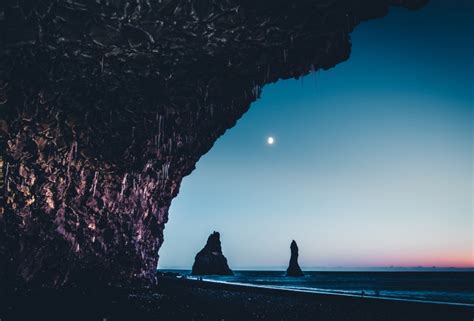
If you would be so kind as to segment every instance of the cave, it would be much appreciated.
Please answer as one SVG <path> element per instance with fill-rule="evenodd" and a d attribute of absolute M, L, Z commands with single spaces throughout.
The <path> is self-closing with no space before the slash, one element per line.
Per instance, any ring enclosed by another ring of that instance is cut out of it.
<path fill-rule="evenodd" d="M 149 284 L 155 282 L 160 248 L 171 202 L 178 194 L 182 179 L 193 171 L 199 158 L 212 148 L 215 141 L 237 122 L 259 96 L 263 85 L 282 79 L 297 78 L 321 69 L 326 70 L 349 58 L 351 47 L 350 33 L 361 22 L 386 15 L 391 5 L 417 9 L 427 2 L 422 0 L 275 0 L 269 1 L 231 0 L 182 0 L 128 1 L 124 0 L 30 1 L 9 0 L 0 3 L 0 124 L 2 167 L 0 226 L 0 282 L 4 284 L 52 287 L 56 288 L 71 284 Z"/>

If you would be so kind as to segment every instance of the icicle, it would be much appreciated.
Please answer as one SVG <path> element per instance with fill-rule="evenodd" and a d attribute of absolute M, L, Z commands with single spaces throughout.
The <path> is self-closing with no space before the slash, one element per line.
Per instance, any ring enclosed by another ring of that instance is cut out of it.
<path fill-rule="evenodd" d="M 124 177 L 122 181 L 122 185 L 120 194 L 120 198 L 119 199 L 121 200 L 123 196 L 126 186 L 127 179 L 128 175 L 128 174 L 127 172 L 124 176 Z"/>
<path fill-rule="evenodd" d="M 147 162 L 145 166 L 145 173 L 149 168 L 153 167 L 152 166 L 151 162 Z"/>
<path fill-rule="evenodd" d="M 161 141 L 162 134 L 164 133 L 164 128 L 163 119 L 162 115 L 159 116 L 158 127 L 158 146 L 160 145 Z"/>
<path fill-rule="evenodd" d="M 168 179 L 170 163 L 168 162 L 166 162 L 166 163 L 162 165 L 162 175 L 163 179 L 167 180 Z"/>
<path fill-rule="evenodd" d="M 101 73 L 103 73 L 104 67 L 104 57 L 103 55 L 100 63 L 101 71 Z"/>
<path fill-rule="evenodd" d="M 350 13 L 346 13 L 346 31 L 349 33 L 351 30 L 351 24 L 350 22 L 351 18 L 350 20 L 351 16 L 348 14 Z"/>
<path fill-rule="evenodd" d="M 260 91 L 260 85 L 256 84 L 254 84 L 252 89 L 252 93 L 254 97 L 258 97 L 258 95 Z"/>
<path fill-rule="evenodd" d="M 71 144 L 71 148 L 68 156 L 68 164 L 71 164 L 72 161 L 75 156 L 75 155 L 77 152 L 77 142 L 75 141 Z"/>
<path fill-rule="evenodd" d="M 70 168 L 72 165 L 72 161 L 75 156 L 77 152 L 77 142 L 75 141 L 71 144 L 71 148 L 68 157 L 67 169 L 67 173 L 68 185 L 71 183 L 71 179 Z"/>
<path fill-rule="evenodd" d="M 5 173 L 4 180 L 7 184 L 6 189 L 8 191 L 10 191 L 10 187 L 9 172 L 9 164 L 7 161 Z"/>
<path fill-rule="evenodd" d="M 204 100 L 204 102 L 206 102 L 208 97 L 209 89 L 209 84 L 206 85 L 206 90 Z"/>
<path fill-rule="evenodd" d="M 98 180 L 98 172 L 96 171 L 93 179 L 92 190 L 92 196 L 95 197 L 96 188 Z"/>

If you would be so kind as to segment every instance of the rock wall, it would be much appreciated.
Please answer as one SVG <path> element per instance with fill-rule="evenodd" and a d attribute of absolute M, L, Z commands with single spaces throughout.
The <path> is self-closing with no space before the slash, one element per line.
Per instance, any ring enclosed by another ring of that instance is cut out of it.
<path fill-rule="evenodd" d="M 218 137 L 235 124 L 259 95 L 262 85 L 285 78 L 297 77 L 319 69 L 327 69 L 348 58 L 351 46 L 349 34 L 360 21 L 385 15 L 391 4 L 417 8 L 427 1 L 419 0 L 152 0 L 81 0 L 71 1 L 8 0 L 0 2 L 0 132 L 6 142 L 1 151 L 5 159 L 3 192 L 6 196 L 0 216 L 0 282 L 58 287 L 70 283 L 117 283 L 154 280 L 160 247 L 171 201 L 178 193 L 182 178 L 192 172 L 198 159 L 210 149 Z"/>

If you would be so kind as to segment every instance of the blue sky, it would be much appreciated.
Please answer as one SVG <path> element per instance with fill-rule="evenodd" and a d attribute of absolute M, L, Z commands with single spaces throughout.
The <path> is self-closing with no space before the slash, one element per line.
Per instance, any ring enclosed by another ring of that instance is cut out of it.
<path fill-rule="evenodd" d="M 349 60 L 328 71 L 317 72 L 300 80 L 285 80 L 264 87 L 262 96 L 235 126 L 219 139 L 209 153 L 202 157 L 193 173 L 184 179 L 178 197 L 173 199 L 158 268 L 190 268 L 196 253 L 201 249 L 210 233 L 215 230 L 220 232 L 224 252 L 232 268 L 281 269 L 288 265 L 290 241 L 295 238 L 300 248 L 300 265 L 307 269 L 318 267 L 419 266 L 474 266 L 473 186 L 474 22 L 472 1 L 435 1 L 422 10 L 413 12 L 395 7 L 386 18 L 363 23 L 352 33 L 353 51 Z M 268 136 L 275 136 L 275 145 L 265 144 Z"/>

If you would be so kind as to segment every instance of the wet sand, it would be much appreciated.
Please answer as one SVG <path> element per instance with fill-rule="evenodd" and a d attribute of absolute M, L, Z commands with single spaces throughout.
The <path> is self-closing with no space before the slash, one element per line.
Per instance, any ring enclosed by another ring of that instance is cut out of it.
<path fill-rule="evenodd" d="M 77 288 L 60 291 L 42 290 L 3 294 L 0 305 L 0 317 L 1 321 L 16 320 L 98 320 L 102 321 L 127 320 L 171 320 L 175 321 L 186 320 L 227 320 L 231 321 L 280 320 L 291 321 L 298 320 L 373 321 L 394 320 L 442 321 L 472 321 L 474 317 L 474 307 L 410 302 L 309 293 L 283 291 L 275 289 L 256 288 L 244 286 L 171 278 L 161 278 L 157 287 L 135 289 L 125 288 L 82 290 Z"/>

